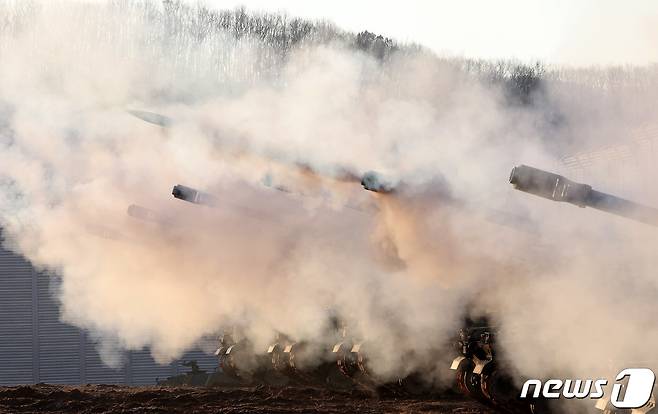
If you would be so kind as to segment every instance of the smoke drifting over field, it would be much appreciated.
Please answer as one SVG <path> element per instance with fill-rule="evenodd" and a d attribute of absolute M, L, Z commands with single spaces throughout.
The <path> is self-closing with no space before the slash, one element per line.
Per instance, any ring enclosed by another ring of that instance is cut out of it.
<path fill-rule="evenodd" d="M 547 74 L 540 87 L 520 100 L 510 96 L 503 83 L 485 81 L 486 76 L 465 70 L 467 63 L 442 60 L 422 50 L 403 48 L 380 58 L 358 51 L 341 41 L 327 42 L 332 27 L 283 51 L 255 36 L 214 30 L 218 22 L 193 10 L 165 10 L 151 4 L 30 3 L 2 6 L 0 50 L 0 221 L 9 245 L 35 264 L 61 276 L 62 319 L 97 334 L 107 361 L 113 362 L 112 340 L 129 349 L 150 347 L 158 361 L 166 362 L 223 327 L 237 325 L 263 350 L 278 331 L 300 340 L 323 338 L 330 313 L 336 312 L 368 344 L 373 372 L 388 379 L 420 367 L 432 371 L 452 354 L 445 345 L 468 312 L 490 312 L 504 332 L 503 349 L 521 375 L 538 376 L 556 372 L 582 377 L 607 369 L 603 361 L 646 360 L 658 338 L 656 231 L 623 220 L 514 193 L 505 180 L 513 164 L 524 163 L 559 171 L 561 152 L 613 141 L 629 126 L 655 119 L 656 75 L 646 68 L 628 72 L 649 82 L 637 92 L 633 83 L 607 84 L 599 93 L 556 70 Z M 191 205 L 171 198 L 171 187 L 179 182 L 217 195 L 217 209 Z M 356 178 L 371 170 L 380 171 L 402 187 L 391 195 L 364 193 Z M 167 114 L 175 121 L 168 130 L 137 120 L 124 110 L 136 108 Z M 603 190 L 617 190 L 652 201 L 639 187 L 605 188 L 611 170 L 586 177 Z M 156 222 L 138 220 L 125 213 L 132 203 L 158 212 Z"/>

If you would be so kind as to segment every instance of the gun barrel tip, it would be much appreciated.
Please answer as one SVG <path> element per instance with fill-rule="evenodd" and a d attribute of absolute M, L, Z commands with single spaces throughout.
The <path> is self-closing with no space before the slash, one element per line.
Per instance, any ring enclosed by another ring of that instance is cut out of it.
<path fill-rule="evenodd" d="M 518 182 L 518 178 L 517 173 L 518 166 L 514 166 L 511 170 L 509 178 L 509 183 L 513 185 L 514 185 Z"/>
<path fill-rule="evenodd" d="M 362 176 L 361 183 L 362 187 L 367 190 L 380 193 L 388 193 L 393 192 L 394 188 L 392 184 L 384 179 L 380 174 L 374 171 L 368 171 Z"/>

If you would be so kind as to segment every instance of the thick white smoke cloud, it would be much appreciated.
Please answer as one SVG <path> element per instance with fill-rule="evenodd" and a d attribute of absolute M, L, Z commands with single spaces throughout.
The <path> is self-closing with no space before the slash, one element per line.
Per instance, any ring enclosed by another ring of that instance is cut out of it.
<path fill-rule="evenodd" d="M 642 360 L 656 338 L 655 234 L 636 224 L 596 212 L 553 204 L 512 191 L 506 182 L 510 167 L 521 162 L 549 169 L 559 168 L 556 148 L 577 136 L 587 142 L 625 121 L 610 108 L 547 83 L 546 102 L 527 107 L 507 104 L 502 91 L 425 52 L 399 52 L 384 63 L 341 45 L 300 45 L 286 56 L 255 38 L 203 32 L 211 24 L 173 11 L 169 16 L 150 3 L 130 6 L 64 3 L 2 6 L 5 19 L 0 42 L 0 219 L 7 243 L 36 265 L 56 272 L 61 278 L 62 319 L 92 331 L 102 341 L 115 338 L 126 349 L 149 347 L 160 362 L 175 358 L 203 337 L 235 324 L 262 350 L 278 331 L 295 338 L 325 341 L 329 313 L 336 312 L 357 336 L 368 341 L 373 372 L 389 379 L 418 368 L 431 372 L 452 356 L 446 344 L 466 313 L 490 312 L 505 333 L 501 345 L 519 373 L 533 377 L 558 372 L 584 376 L 602 369 L 601 361 Z M 395 195 L 369 194 L 351 179 L 374 169 L 403 186 Z M 217 209 L 187 204 L 170 197 L 172 185 L 180 183 L 208 191 L 219 199 Z M 146 108 L 167 114 L 176 121 L 167 131 L 129 116 L 125 108 Z M 159 222 L 140 221 L 125 213 L 131 203 L 157 211 Z M 545 121 L 550 105 L 557 106 L 568 129 Z M 288 193 L 263 185 L 264 180 L 293 191 Z M 596 184 L 605 183 L 606 175 L 590 176 Z"/>

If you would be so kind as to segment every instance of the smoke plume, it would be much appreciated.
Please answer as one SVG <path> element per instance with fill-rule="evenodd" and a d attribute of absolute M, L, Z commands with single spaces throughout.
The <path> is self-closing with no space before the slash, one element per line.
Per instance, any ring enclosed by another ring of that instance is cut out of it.
<path fill-rule="evenodd" d="M 605 78 L 603 69 L 586 72 L 551 69 L 525 104 L 509 94 L 503 82 L 494 82 L 467 70 L 464 62 L 444 60 L 418 48 L 402 48 L 383 58 L 357 50 L 342 41 L 301 41 L 284 53 L 258 36 L 213 29 L 213 19 L 199 12 L 147 3 L 3 3 L 0 37 L 0 220 L 6 245 L 60 278 L 61 319 L 93 332 L 101 344 L 117 339 L 123 349 L 150 348 L 157 361 L 167 362 L 225 327 L 239 326 L 257 349 L 265 349 L 278 332 L 295 339 L 332 343 L 326 333 L 329 315 L 337 314 L 354 335 L 367 341 L 371 368 L 380 378 L 391 379 L 418 369 L 434 376 L 453 355 L 448 345 L 465 316 L 488 315 L 501 330 L 501 347 L 517 373 L 534 377 L 559 373 L 580 378 L 607 371 L 607 362 L 647 360 L 657 339 L 656 230 L 595 211 L 552 203 L 513 191 L 506 181 L 510 168 L 521 162 L 588 181 L 596 188 L 649 202 L 658 200 L 639 180 L 615 181 L 616 175 L 646 176 L 613 163 L 575 172 L 563 163 L 563 156 L 621 141 L 636 127 L 655 119 L 656 82 L 651 82 L 636 94 L 631 82 L 587 88 L 588 73 Z M 170 197 L 175 183 L 198 188 L 216 197 L 216 207 L 193 205 Z M 390 194 L 363 191 L 358 179 L 367 171 L 378 171 L 396 187 Z M 126 110 L 150 110 L 172 118 L 166 129 L 143 121 Z M 125 213 L 132 204 L 153 212 L 144 220 Z M 637 69 L 643 79 L 657 79 L 649 69 Z M 113 350 L 99 347 L 110 363 Z"/>

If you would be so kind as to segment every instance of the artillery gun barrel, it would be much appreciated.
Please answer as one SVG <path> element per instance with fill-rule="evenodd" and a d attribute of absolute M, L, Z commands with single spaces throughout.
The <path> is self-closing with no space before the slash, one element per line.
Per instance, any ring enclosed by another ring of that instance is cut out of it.
<path fill-rule="evenodd" d="M 385 179 L 382 175 L 374 171 L 369 171 L 363 175 L 361 180 L 361 184 L 363 188 L 369 191 L 381 193 L 389 193 L 394 192 L 395 188 L 394 184 Z"/>
<path fill-rule="evenodd" d="M 612 195 L 595 190 L 590 185 L 574 182 L 562 176 L 525 165 L 519 165 L 512 169 L 509 181 L 516 189 L 554 201 L 570 203 L 582 208 L 590 207 L 658 227 L 658 209 L 646 206 Z"/>
<path fill-rule="evenodd" d="M 132 115 L 146 122 L 163 127 L 164 128 L 171 126 L 174 123 L 172 119 L 166 116 L 157 113 L 139 110 L 128 110 L 127 112 Z"/>
<path fill-rule="evenodd" d="M 197 204 L 205 205 L 210 206 L 217 206 L 217 198 L 212 195 L 195 189 L 187 186 L 181 185 L 175 185 L 172 190 L 172 194 L 175 198 Z"/>

